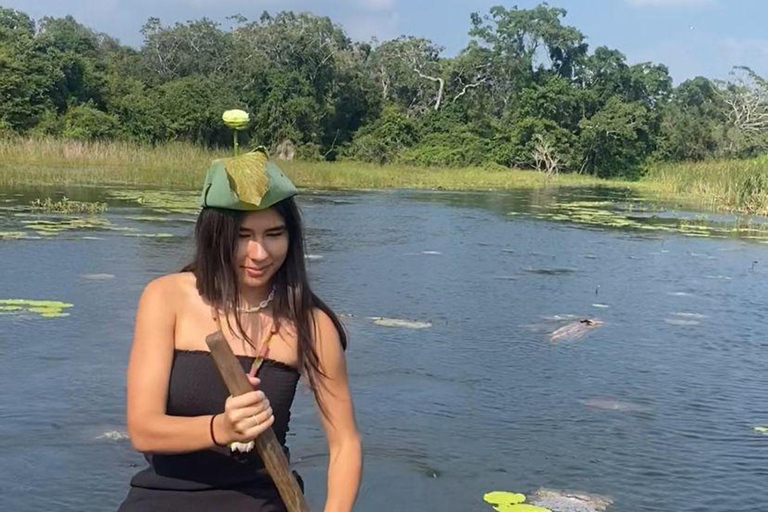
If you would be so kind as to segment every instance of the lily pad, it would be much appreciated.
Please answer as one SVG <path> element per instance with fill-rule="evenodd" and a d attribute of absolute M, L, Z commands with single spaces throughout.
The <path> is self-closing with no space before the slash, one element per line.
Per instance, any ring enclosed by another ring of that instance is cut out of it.
<path fill-rule="evenodd" d="M 500 512 L 551 512 L 551 510 L 549 509 L 529 504 L 522 503 L 520 504 L 504 504 L 495 506 L 494 509 Z"/>
<path fill-rule="evenodd" d="M 22 314 L 23 313 L 33 313 L 45 318 L 55 318 L 69 316 L 69 313 L 62 312 L 65 309 L 72 308 L 73 304 L 56 301 L 33 300 L 21 299 L 5 299 L 0 301 L 0 312 L 7 314 L 12 313 Z"/>
<path fill-rule="evenodd" d="M 484 494 L 483 500 L 492 505 L 511 504 L 519 504 L 526 501 L 526 496 L 523 494 L 504 491 L 495 491 Z"/>

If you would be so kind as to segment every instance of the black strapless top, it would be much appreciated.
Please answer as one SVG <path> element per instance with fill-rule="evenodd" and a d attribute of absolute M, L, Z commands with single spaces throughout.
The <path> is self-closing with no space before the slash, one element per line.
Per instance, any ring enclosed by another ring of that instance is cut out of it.
<path fill-rule="evenodd" d="M 268 477 L 262 463 L 255 450 L 249 454 L 235 456 L 220 450 L 204 450 L 196 452 L 175 455 L 145 454 L 149 467 L 136 474 L 131 481 L 131 486 L 152 489 L 187 490 L 198 490 L 216 488 L 231 488 L 239 486 L 256 484 Z M 166 411 L 168 415 L 189 417 L 222 413 L 226 399 L 229 394 L 208 351 L 175 350 L 170 379 Z M 282 362 L 266 359 L 259 371 L 258 376 L 261 380 L 260 388 L 270 401 L 275 419 L 272 429 L 288 455 L 288 450 L 285 443 L 289 428 L 290 412 L 300 375 L 296 369 Z M 252 357 L 238 356 L 244 371 L 248 371 L 253 361 Z"/>

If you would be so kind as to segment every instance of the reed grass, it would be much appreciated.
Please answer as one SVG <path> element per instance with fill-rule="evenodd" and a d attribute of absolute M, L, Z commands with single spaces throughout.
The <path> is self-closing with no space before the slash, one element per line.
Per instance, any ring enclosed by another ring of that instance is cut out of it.
<path fill-rule="evenodd" d="M 672 198 L 677 197 L 709 209 L 764 215 L 768 215 L 768 156 L 747 160 L 726 160 L 655 165 L 651 167 L 646 175 L 638 184 L 638 188 L 651 191 L 663 197 Z"/>
<path fill-rule="evenodd" d="M 643 195 L 666 200 L 673 200 L 708 209 L 768 215 L 768 156 L 750 160 L 732 160 L 691 163 L 657 164 L 650 167 L 646 175 L 638 181 L 605 180 L 577 174 L 566 174 L 550 177 L 535 171 L 504 169 L 497 166 L 457 168 L 426 168 L 397 165 L 381 166 L 356 162 L 282 162 L 281 167 L 299 187 L 313 189 L 417 189 L 487 191 L 557 187 L 605 187 L 631 189 Z M 154 146 L 119 141 L 97 142 L 70 141 L 51 139 L 16 138 L 0 140 L 0 186 L 37 185 L 123 185 L 137 187 L 160 187 L 198 190 L 211 160 L 231 155 L 231 150 L 213 150 L 183 142 L 175 142 Z"/>
<path fill-rule="evenodd" d="M 144 146 L 126 142 L 87 142 L 50 139 L 0 139 L 0 186 L 29 185 L 121 185 L 196 189 L 201 185 L 204 175 L 212 160 L 231 155 L 231 151 L 206 149 L 199 146 L 181 142 L 155 146 Z M 540 188 L 550 186 L 593 186 L 607 182 L 592 177 L 577 175 L 563 175 L 550 178 L 539 172 L 489 167 L 449 168 L 425 168 L 395 165 L 381 166 L 356 162 L 316 162 L 295 161 L 280 163 L 281 167 L 299 187 L 319 189 L 397 189 L 486 190 L 504 190 L 520 188 Z"/>

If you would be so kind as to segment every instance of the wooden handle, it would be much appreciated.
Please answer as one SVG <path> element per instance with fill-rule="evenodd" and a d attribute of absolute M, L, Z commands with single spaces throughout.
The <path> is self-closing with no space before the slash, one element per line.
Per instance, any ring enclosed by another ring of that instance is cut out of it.
<path fill-rule="evenodd" d="M 295 478 L 290 469 L 288 461 L 272 429 L 271 427 L 255 438 L 255 446 L 267 470 L 277 487 L 281 497 L 287 508 L 288 512 L 309 512 L 309 508 L 305 498 Z M 237 396 L 254 390 L 236 357 L 221 332 L 217 332 L 206 337 L 206 342 L 210 350 L 211 355 L 231 395 Z"/>

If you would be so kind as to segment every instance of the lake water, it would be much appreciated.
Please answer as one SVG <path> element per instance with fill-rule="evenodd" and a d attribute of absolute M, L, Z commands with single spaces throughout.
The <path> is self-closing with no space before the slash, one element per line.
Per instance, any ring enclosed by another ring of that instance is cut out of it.
<path fill-rule="evenodd" d="M 585 190 L 566 193 L 315 193 L 302 196 L 311 276 L 317 292 L 343 316 L 350 336 L 349 369 L 367 460 L 357 511 L 492 511 L 481 496 L 496 489 L 530 494 L 542 487 L 610 495 L 615 512 L 764 512 L 768 509 L 768 438 L 753 429 L 768 424 L 768 293 L 768 250 L 760 221 L 678 211 L 638 201 L 622 193 Z M 6 311 L 0 323 L 0 511 L 114 511 L 126 493 L 129 478 L 145 464 L 124 437 L 125 374 L 137 299 L 148 280 L 181 267 L 191 254 L 195 194 L 186 194 L 168 207 L 172 195 L 107 194 L 101 189 L 2 190 L 0 225 L 0 299 L 56 300 L 74 304 L 65 318 L 43 318 L 33 313 Z M 325 488 L 326 445 L 308 392 L 302 390 L 295 405 L 289 440 L 297 470 L 304 476 L 312 510 L 322 510 Z M 32 198 L 64 194 L 72 198 L 109 200 L 108 224 L 71 224 L 70 229 L 49 234 L 40 217 L 22 208 Z M 550 342 L 549 333 L 578 318 L 598 318 L 606 324 L 579 341 Z M 379 325 L 373 317 L 429 323 L 425 329 Z"/>

